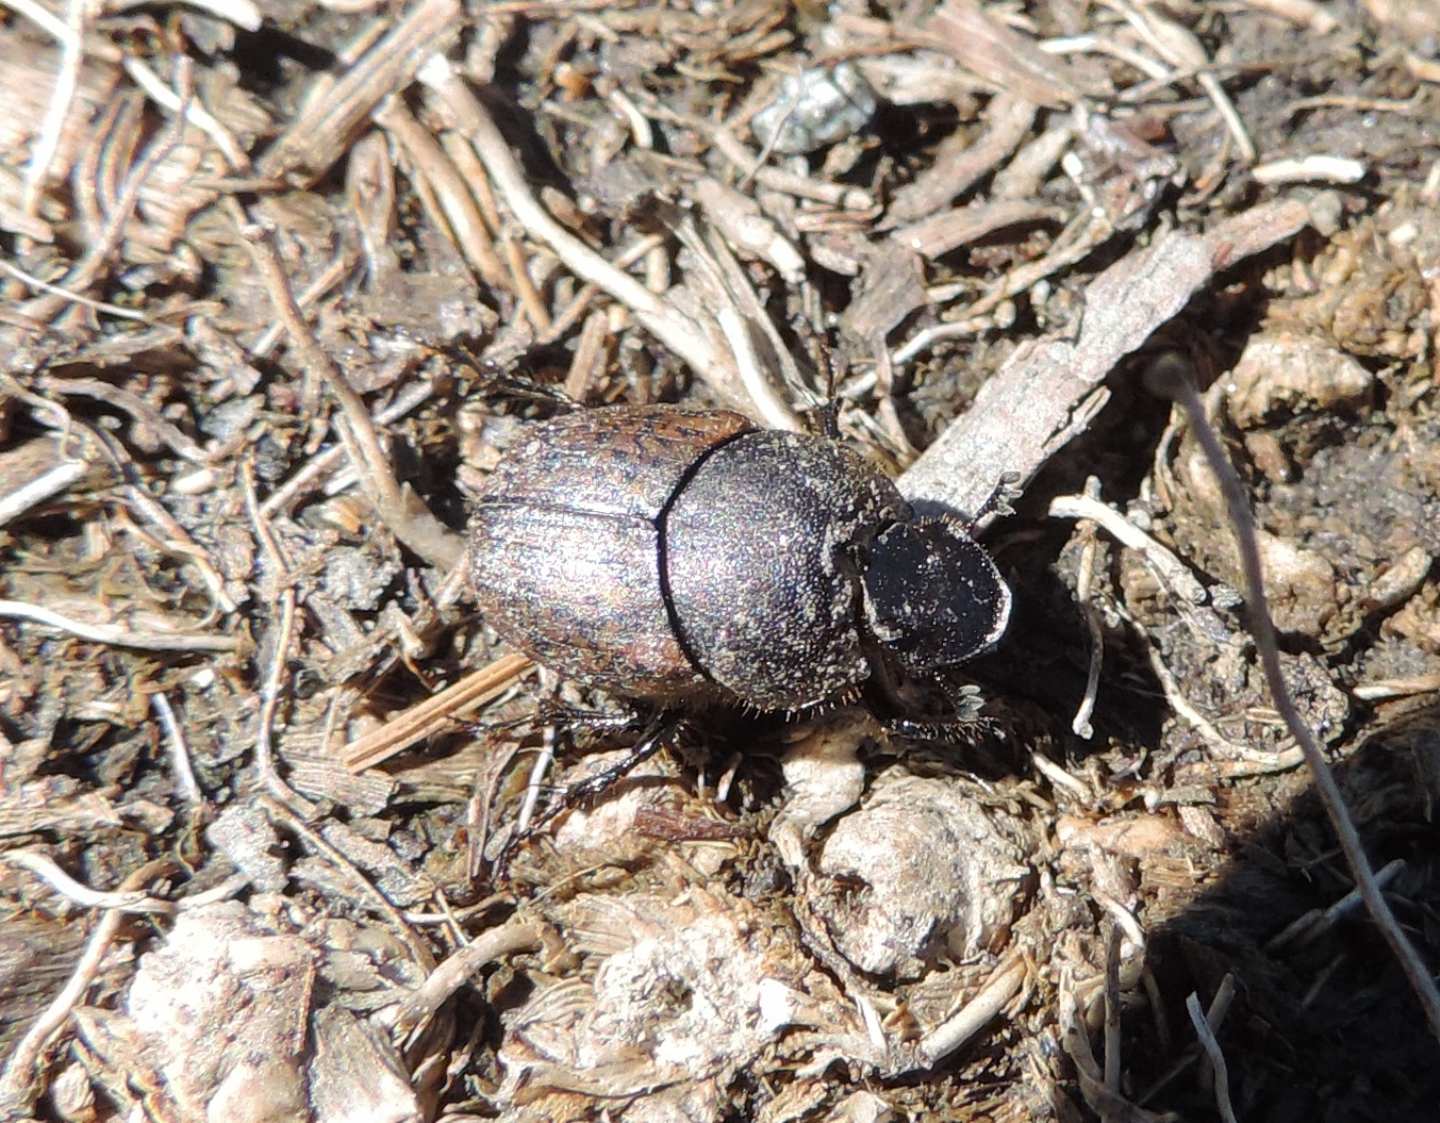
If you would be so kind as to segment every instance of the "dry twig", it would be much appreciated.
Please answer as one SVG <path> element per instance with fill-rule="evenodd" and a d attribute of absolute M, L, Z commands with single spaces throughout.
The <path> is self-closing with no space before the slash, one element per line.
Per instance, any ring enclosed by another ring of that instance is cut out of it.
<path fill-rule="evenodd" d="M 1221 223 L 1202 235 L 1173 230 L 1157 238 L 1147 250 L 1127 255 L 1093 280 L 1086 294 L 1086 312 L 1079 336 L 1073 343 L 1059 338 L 1020 346 L 1006 364 L 987 381 L 969 411 L 954 422 L 901 477 L 900 488 L 910 499 L 932 502 L 959 511 L 976 511 L 1005 472 L 1016 473 L 1023 483 L 1075 435 L 1088 429 L 1088 420 L 1108 397 L 1102 380 L 1180 309 L 1219 270 L 1295 234 L 1309 219 L 1305 204 L 1288 200 L 1256 207 Z"/>

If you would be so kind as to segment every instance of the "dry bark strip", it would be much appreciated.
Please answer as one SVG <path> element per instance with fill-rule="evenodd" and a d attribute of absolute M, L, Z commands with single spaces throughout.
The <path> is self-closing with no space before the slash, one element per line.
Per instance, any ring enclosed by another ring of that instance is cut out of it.
<path fill-rule="evenodd" d="M 969 411 L 955 421 L 900 478 L 899 487 L 909 500 L 962 512 L 978 511 L 1003 473 L 1014 473 L 1027 482 L 1056 451 L 1081 432 L 1110 396 L 1103 381 L 1124 357 L 1137 350 L 1219 272 L 1294 235 L 1310 221 L 1307 205 L 1293 199 L 1257 206 L 1200 234 L 1173 229 L 1105 270 L 1088 286 L 1084 317 L 1074 341 L 1057 338 L 1024 344 L 982 387 Z"/>

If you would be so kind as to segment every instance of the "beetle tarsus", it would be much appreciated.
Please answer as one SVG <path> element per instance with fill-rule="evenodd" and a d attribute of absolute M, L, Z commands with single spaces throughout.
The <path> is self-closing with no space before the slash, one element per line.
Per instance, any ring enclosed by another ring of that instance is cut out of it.
<path fill-rule="evenodd" d="M 995 723 L 989 717 L 971 716 L 956 716 L 930 721 L 902 718 L 891 718 L 883 721 L 882 726 L 888 735 L 908 740 L 928 743 L 949 744 L 959 741 L 973 744 L 981 733 L 992 728 Z"/>
<path fill-rule="evenodd" d="M 1020 474 L 1016 472 L 1005 472 L 1000 475 L 991 492 L 968 521 L 967 533 L 974 534 L 979 523 L 988 516 L 1006 517 L 1015 513 L 1012 503 L 1023 494 L 1023 487 L 1020 482 Z"/>

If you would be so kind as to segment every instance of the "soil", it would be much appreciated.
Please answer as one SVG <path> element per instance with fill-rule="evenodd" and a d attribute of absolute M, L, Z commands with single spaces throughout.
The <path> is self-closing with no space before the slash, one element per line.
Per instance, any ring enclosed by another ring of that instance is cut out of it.
<path fill-rule="evenodd" d="M 413 7 L 232 1 L 194 6 L 13 7 L 0 16 L 0 350 L 0 1112 L 11 1118 L 819 1119 L 1432 1120 L 1440 1097 L 1437 1028 L 1360 893 L 1311 769 L 1271 690 L 1226 488 L 1181 406 L 1151 391 L 1166 362 L 1188 371 L 1253 515 L 1283 677 L 1340 790 L 1396 922 L 1433 980 L 1440 958 L 1440 16 L 1423 4 L 1034 4 L 419 2 Z M 890 736 L 860 707 L 761 716 L 702 708 L 649 728 L 614 698 L 523 659 L 475 612 L 463 558 L 467 504 L 536 419 L 623 402 L 732 407 L 766 426 L 837 430 L 918 505 L 964 516 L 1007 475 L 1020 494 L 975 528 L 1014 590 L 1012 623 L 1000 646 L 954 673 L 983 692 L 982 720 L 937 741 Z M 553 793 L 629 751 L 650 729 L 666 750 L 583 807 Z"/>

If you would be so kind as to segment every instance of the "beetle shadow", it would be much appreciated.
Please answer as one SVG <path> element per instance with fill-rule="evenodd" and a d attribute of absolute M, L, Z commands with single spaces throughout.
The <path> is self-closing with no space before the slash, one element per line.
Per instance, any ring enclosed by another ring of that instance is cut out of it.
<path fill-rule="evenodd" d="M 1171 1111 L 1187 1121 L 1220 1117 L 1202 1065 L 1192 1063 L 1174 1080 L 1176 1058 L 1197 1048 L 1184 1001 L 1192 992 L 1208 1005 L 1228 973 L 1238 991 L 1218 1037 L 1227 1065 L 1231 1101 L 1242 1120 L 1434 1121 L 1440 1099 L 1440 1049 L 1394 956 L 1361 904 L 1283 941 L 1280 934 L 1307 917 L 1314 923 L 1353 888 L 1307 767 L 1246 779 L 1227 774 L 1216 758 L 1210 783 L 1188 786 L 1175 775 L 1203 776 L 1211 751 L 1197 735 L 1127 803 L 1115 800 L 1104 823 L 1084 823 L 1078 834 L 1098 840 L 1107 828 L 1134 828 L 1132 839 L 1154 830 L 1152 849 L 1136 855 L 1117 845 L 1113 857 L 1138 881 L 1154 1002 L 1123 1014 L 1125 1095 L 1150 1111 Z M 1440 702 L 1391 702 L 1389 715 L 1357 705 L 1335 772 L 1374 869 L 1405 862 L 1384 891 L 1402 926 L 1434 972 L 1440 960 L 1440 840 L 1433 807 L 1440 802 Z M 1017 608 L 1012 637 L 980 670 L 1018 698 L 1054 707 L 1048 732 L 1070 759 L 1084 755 L 1085 745 L 1063 729 L 1081 696 L 1088 645 L 1083 618 L 1054 563 L 1073 528 L 1064 526 L 1057 545 L 1049 527 L 1031 531 L 1044 512 L 1027 508 L 1025 556 L 1006 548 L 1004 523 L 989 541 L 998 560 L 1016 559 Z M 1107 633 L 1106 664 L 1095 714 L 1096 746 L 1113 737 L 1123 744 L 1159 747 L 1170 710 L 1140 643 Z M 1087 474 L 1111 481 L 1109 497 L 1140 494 L 1131 484 L 1154 463 L 1145 440 L 1126 442 L 1121 423 L 1160 432 L 1153 416 L 1131 416 L 1139 396 L 1109 411 L 1121 421 L 1087 435 L 1039 477 L 1029 494 L 1043 498 L 1076 490 Z M 1105 471 L 1108 443 L 1117 466 L 1130 462 L 1130 477 Z M 1286 650 L 1296 654 L 1306 647 L 1286 636 Z"/>
<path fill-rule="evenodd" d="M 1306 767 L 1280 775 L 1222 779 L 1222 761 L 1214 760 L 1215 781 L 1190 788 L 1175 774 L 1202 775 L 1212 752 L 1197 735 L 1143 790 L 1160 804 L 1147 810 L 1138 787 L 1130 803 L 1116 800 L 1092 837 L 1121 828 L 1161 839 L 1146 854 L 1114 853 L 1138 882 L 1154 1001 L 1123 1014 L 1125 1094 L 1148 1111 L 1169 1111 L 1188 1121 L 1220 1118 L 1202 1065 L 1192 1062 L 1175 1078 L 1176 1058 L 1199 1053 L 1184 1002 L 1192 992 L 1207 1006 L 1228 974 L 1238 991 L 1218 1037 L 1227 1065 L 1231 1099 L 1239 1119 L 1356 1121 L 1435 1120 L 1440 1091 L 1437 1045 L 1391 951 L 1359 903 L 1334 922 L 1282 943 L 1276 938 L 1307 915 L 1313 920 L 1351 892 L 1352 883 Z M 1145 747 L 1177 743 L 1161 734 L 1173 714 L 1137 637 L 1108 633 L 1092 742 L 1083 742 L 1066 729 L 1083 691 L 1089 640 L 1073 592 L 1054 564 L 1072 531 L 1020 521 L 1029 537 L 1023 552 L 1006 548 L 1003 523 L 993 545 L 998 559 L 1017 558 L 1017 610 L 1011 638 L 978 670 L 997 681 L 997 691 L 1050 718 L 1044 730 L 1061 759 L 1077 760 L 1111 741 Z M 1334 768 L 1374 869 L 1403 858 L 1405 869 L 1385 889 L 1393 910 L 1433 970 L 1440 959 L 1440 839 L 1432 806 L 1440 800 L 1440 704 L 1430 701 L 1384 719 L 1360 706 L 1343 747 L 1366 739 Z M 1063 493 L 1069 479 L 1032 491 L 1037 497 Z M 1209 822 L 1214 840 L 1192 824 Z"/>
<path fill-rule="evenodd" d="M 1158 744 L 1169 712 L 1163 689 L 1130 633 L 1106 629 L 1099 693 L 1091 720 L 1093 735 L 1086 739 L 1075 734 L 1069 725 L 1086 692 L 1092 646 L 1085 618 L 1071 586 L 1057 571 L 1056 562 L 1070 538 L 1070 525 L 1038 522 L 1022 511 L 1014 522 L 1021 529 L 1007 536 L 1008 520 L 998 524 L 984 542 L 1010 586 L 1013 598 L 1009 628 L 994 649 L 958 668 L 962 677 L 978 684 L 991 706 L 1012 713 L 1026 730 L 1025 740 L 1038 736 L 1063 757 L 1079 761 L 1109 743 Z M 927 504 L 929 510 L 944 510 L 940 504 Z"/>
<path fill-rule="evenodd" d="M 1163 688 L 1131 631 L 1106 627 L 1100 694 L 1091 720 L 1095 735 L 1086 740 L 1070 732 L 1070 722 L 1085 694 L 1092 646 L 1083 607 L 1076 602 L 1073 573 L 1074 523 L 1049 516 L 1052 497 L 1083 492 L 1090 477 L 1106 481 L 1106 500 L 1139 494 L 1170 415 L 1171 404 L 1143 390 L 1138 376 L 1117 378 L 1111 403 L 1089 428 L 1043 465 L 1013 504 L 1014 514 L 992 520 L 981 538 L 1011 587 L 1013 598 L 1010 626 L 995 650 L 965 665 L 962 673 L 979 683 L 987 697 L 1001 697 L 1035 712 L 1034 726 L 1069 759 L 1083 759 L 1111 739 L 1134 744 L 1158 744 L 1169 712 Z M 918 515 L 972 521 L 973 515 L 932 499 L 909 500 Z"/>

